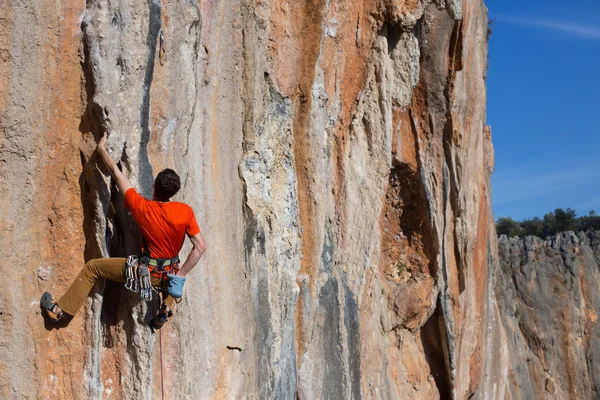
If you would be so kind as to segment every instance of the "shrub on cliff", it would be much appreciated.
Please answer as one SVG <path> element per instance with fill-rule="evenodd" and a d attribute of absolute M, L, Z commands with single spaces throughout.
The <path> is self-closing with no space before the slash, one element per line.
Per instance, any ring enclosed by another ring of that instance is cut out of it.
<path fill-rule="evenodd" d="M 600 230 L 600 216 L 597 215 L 595 211 L 592 210 L 588 216 L 579 217 L 578 221 L 579 227 L 578 225 L 578 230 L 586 231 L 593 230 L 593 231 Z"/>
<path fill-rule="evenodd" d="M 518 222 L 509 217 L 507 218 L 499 218 L 496 223 L 496 227 L 498 235 L 506 235 L 509 237 L 519 236 L 522 230 Z"/>
<path fill-rule="evenodd" d="M 576 217 L 576 212 L 568 207 L 566 210 L 559 208 L 555 210 L 554 214 L 556 222 L 556 232 L 573 231 L 577 230 L 578 223 Z"/>
<path fill-rule="evenodd" d="M 540 237 L 543 235 L 544 223 L 540 218 L 534 217 L 533 219 L 525 220 L 519 223 L 520 227 L 524 230 L 521 233 L 522 236 L 529 236 L 531 235 Z"/>
<path fill-rule="evenodd" d="M 499 218 L 496 223 L 496 227 L 498 235 L 506 235 L 509 237 L 521 236 L 537 236 L 543 238 L 554 235 L 560 232 L 571 231 L 579 231 L 600 230 L 600 217 L 595 211 L 591 211 L 588 215 L 577 218 L 575 210 L 568 208 L 565 210 L 558 208 L 553 212 L 547 213 L 543 219 L 536 217 L 518 222 L 509 217 Z"/>
<path fill-rule="evenodd" d="M 542 237 L 554 235 L 557 231 L 556 219 L 554 213 L 551 212 L 544 215 L 543 221 L 542 236 Z"/>

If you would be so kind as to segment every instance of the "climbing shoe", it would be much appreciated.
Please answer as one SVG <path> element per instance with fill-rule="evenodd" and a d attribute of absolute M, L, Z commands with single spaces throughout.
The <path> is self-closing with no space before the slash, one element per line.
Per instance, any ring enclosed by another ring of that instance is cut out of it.
<path fill-rule="evenodd" d="M 51 295 L 49 292 L 45 292 L 42 296 L 40 301 L 40 305 L 42 309 L 46 314 L 49 320 L 55 323 L 59 322 L 63 318 L 64 314 L 63 312 L 57 313 L 55 311 L 56 304 L 53 300 Z"/>
<path fill-rule="evenodd" d="M 166 305 L 163 304 L 163 305 L 155 317 L 151 320 L 150 324 L 153 329 L 156 330 L 162 328 L 169 318 L 173 315 L 172 311 L 167 309 Z"/>

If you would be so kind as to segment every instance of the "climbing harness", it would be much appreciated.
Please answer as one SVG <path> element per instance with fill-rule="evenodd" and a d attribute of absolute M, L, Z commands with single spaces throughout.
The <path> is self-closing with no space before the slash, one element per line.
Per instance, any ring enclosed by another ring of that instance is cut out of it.
<path fill-rule="evenodd" d="M 144 254 L 140 256 L 134 255 L 128 257 L 124 271 L 126 281 L 125 286 L 129 291 L 139 293 L 143 301 L 150 302 L 152 299 L 152 288 L 151 277 L 159 278 L 161 282 L 165 280 L 168 273 L 174 272 L 178 269 L 180 261 L 178 256 L 167 259 L 151 258 Z M 163 289 L 161 284 L 160 289 Z"/>
<path fill-rule="evenodd" d="M 179 263 L 180 261 L 178 256 L 171 258 L 162 259 L 158 258 L 152 258 L 148 256 L 146 250 L 143 255 L 139 257 L 142 263 L 148 266 L 151 276 L 160 279 L 165 279 L 167 273 L 170 273 L 179 268 Z"/>

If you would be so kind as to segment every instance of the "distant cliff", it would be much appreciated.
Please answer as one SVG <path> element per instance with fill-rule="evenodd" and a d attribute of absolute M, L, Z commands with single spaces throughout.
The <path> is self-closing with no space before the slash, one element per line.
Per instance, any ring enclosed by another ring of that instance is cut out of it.
<path fill-rule="evenodd" d="M 499 269 L 496 276 L 495 290 L 506 334 L 509 364 L 508 385 L 513 399 L 596 399 L 600 397 L 600 327 L 598 320 L 600 309 L 600 231 L 589 233 L 561 233 L 547 241 L 531 236 L 522 239 L 503 236 L 499 239 Z"/>

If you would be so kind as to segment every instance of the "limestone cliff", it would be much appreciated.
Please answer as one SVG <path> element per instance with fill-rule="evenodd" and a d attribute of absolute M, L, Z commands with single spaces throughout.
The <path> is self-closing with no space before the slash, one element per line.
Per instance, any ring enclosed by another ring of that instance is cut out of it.
<path fill-rule="evenodd" d="M 175 317 L 163 330 L 163 372 L 166 399 L 294 399 L 504 398 L 508 358 L 492 284 L 496 241 L 491 210 L 490 177 L 493 166 L 491 132 L 485 125 L 485 87 L 487 12 L 482 0 L 262 0 L 258 1 L 134 0 L 0 0 L 0 246 L 3 250 L 0 331 L 0 398 L 159 398 L 161 390 L 157 337 L 145 326 L 156 305 L 146 306 L 116 283 L 99 284 L 85 307 L 66 328 L 43 327 L 38 300 L 43 291 L 63 292 L 87 259 L 104 256 L 122 256 L 137 252 L 138 233 L 122 204 L 122 197 L 94 153 L 95 141 L 106 128 L 111 153 L 142 194 L 151 195 L 153 174 L 168 165 L 182 175 L 183 187 L 176 199 L 192 204 L 208 243 L 208 253 L 190 276 Z"/>
<path fill-rule="evenodd" d="M 499 243 L 500 271 L 497 276 L 496 291 L 506 332 L 510 369 L 508 377 L 511 399 L 594 399 L 599 397 L 600 379 L 600 328 L 597 322 L 600 311 L 600 232 L 578 233 L 566 232 L 545 241 L 536 237 L 528 237 L 524 239 L 501 237 Z"/>

